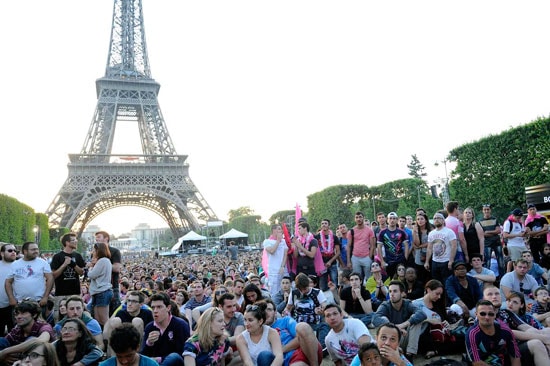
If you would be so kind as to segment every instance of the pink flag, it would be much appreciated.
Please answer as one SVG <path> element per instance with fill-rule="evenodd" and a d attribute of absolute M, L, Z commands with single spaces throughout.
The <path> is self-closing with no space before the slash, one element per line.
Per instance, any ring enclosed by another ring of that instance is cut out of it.
<path fill-rule="evenodd" d="M 296 203 L 295 214 L 295 236 L 298 236 L 298 226 L 299 220 L 301 217 L 301 211 L 300 207 L 298 203 Z"/>

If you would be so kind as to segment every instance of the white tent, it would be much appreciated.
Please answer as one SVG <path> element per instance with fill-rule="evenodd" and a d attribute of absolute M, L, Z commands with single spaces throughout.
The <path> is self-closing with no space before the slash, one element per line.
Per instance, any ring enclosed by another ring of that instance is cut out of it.
<path fill-rule="evenodd" d="M 193 231 L 191 231 L 182 237 L 177 240 L 180 241 L 189 241 L 206 240 L 207 238 L 207 237 L 200 235 Z"/>
<path fill-rule="evenodd" d="M 185 235 L 179 238 L 177 242 L 171 249 L 171 251 L 175 251 L 179 250 L 180 247 L 184 241 L 198 241 L 205 240 L 208 238 L 207 237 L 200 235 L 193 231 L 190 231 Z"/>
<path fill-rule="evenodd" d="M 221 239 L 239 238 L 248 237 L 248 234 L 244 233 L 241 232 L 235 229 L 232 229 L 227 232 L 219 237 Z"/>

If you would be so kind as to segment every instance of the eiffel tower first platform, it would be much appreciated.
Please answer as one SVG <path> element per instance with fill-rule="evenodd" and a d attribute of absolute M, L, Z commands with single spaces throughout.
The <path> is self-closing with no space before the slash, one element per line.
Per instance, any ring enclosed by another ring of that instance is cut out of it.
<path fill-rule="evenodd" d="M 80 236 L 88 224 L 101 213 L 119 206 L 135 206 L 148 209 L 160 215 L 167 223 L 176 238 L 191 230 L 196 230 L 206 221 L 218 219 L 190 178 L 185 155 L 177 155 L 165 124 L 157 98 L 161 86 L 151 76 L 146 44 L 141 0 L 115 0 L 109 51 L 105 76 L 96 81 L 98 101 L 90 127 L 80 154 L 69 154 L 68 177 L 46 212 L 49 218 L 50 227 L 68 227 Z M 142 154 L 111 155 L 117 122 L 135 122 L 139 130 Z"/>

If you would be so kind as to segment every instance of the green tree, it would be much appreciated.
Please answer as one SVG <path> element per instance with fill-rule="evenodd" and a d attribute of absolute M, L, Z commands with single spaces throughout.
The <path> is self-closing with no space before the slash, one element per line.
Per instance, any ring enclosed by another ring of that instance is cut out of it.
<path fill-rule="evenodd" d="M 287 220 L 290 216 L 295 216 L 295 210 L 282 210 L 284 211 L 279 211 L 273 214 L 269 219 L 269 224 L 271 225 L 276 224 L 280 224 L 284 222 L 288 223 Z"/>
<path fill-rule="evenodd" d="M 420 162 L 415 153 L 410 157 L 412 158 L 410 164 L 406 165 L 409 170 L 408 174 L 413 178 L 417 179 L 422 180 L 428 175 L 425 171 L 425 167 Z"/>
<path fill-rule="evenodd" d="M 452 150 L 449 155 L 449 160 L 456 163 L 456 167 L 451 173 L 450 189 L 451 193 L 451 199 L 458 201 L 462 207 L 472 206 L 478 213 L 483 202 L 493 204 L 493 212 L 503 220 L 514 207 L 525 207 L 525 187 L 542 184 L 550 182 L 550 130 L 550 118 L 540 118 L 527 124 L 505 131 L 498 135 L 487 136 L 477 141 L 462 145 Z"/>
<path fill-rule="evenodd" d="M 230 210 L 228 213 L 228 219 L 230 223 L 234 218 L 242 216 L 250 216 L 254 215 L 254 210 L 247 206 L 243 206 L 234 210 Z"/>

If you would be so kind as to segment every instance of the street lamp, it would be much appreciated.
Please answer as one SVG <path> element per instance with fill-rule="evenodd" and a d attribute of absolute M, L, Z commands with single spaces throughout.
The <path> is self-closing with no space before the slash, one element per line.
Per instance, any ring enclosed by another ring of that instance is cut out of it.
<path fill-rule="evenodd" d="M 34 242 L 38 244 L 39 240 L 39 227 L 38 225 L 34 225 L 33 227 L 33 231 L 35 236 L 35 238 Z"/>
<path fill-rule="evenodd" d="M 446 158 L 441 161 L 444 165 L 445 171 L 445 176 L 443 194 L 443 202 L 445 208 L 446 204 L 450 201 L 449 188 L 449 179 L 448 175 L 447 164 L 448 160 Z M 434 162 L 434 166 L 438 167 L 439 165 L 439 161 Z"/>

